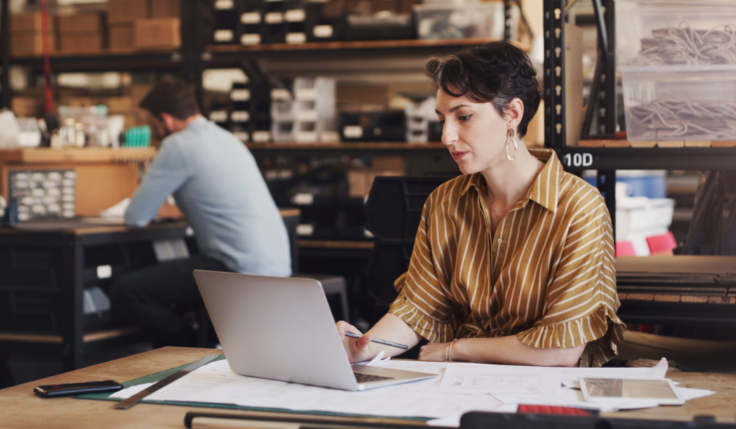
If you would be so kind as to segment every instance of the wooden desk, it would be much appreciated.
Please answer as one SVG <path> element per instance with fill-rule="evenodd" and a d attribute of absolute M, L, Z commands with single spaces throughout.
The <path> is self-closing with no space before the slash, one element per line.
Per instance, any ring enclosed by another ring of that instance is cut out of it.
<path fill-rule="evenodd" d="M 167 347 L 13 387 L 0 390 L 0 421 L 3 428 L 30 428 L 52 426 L 56 428 L 125 428 L 130 427 L 165 428 L 183 428 L 184 415 L 190 411 L 259 415 L 275 415 L 270 413 L 220 409 L 209 409 L 192 407 L 139 404 L 127 411 L 113 410 L 111 402 L 68 398 L 42 399 L 32 394 L 32 388 L 37 385 L 113 379 L 122 382 L 193 362 L 207 355 L 221 352 L 221 350 Z M 669 377 L 687 387 L 711 389 L 717 391 L 716 395 L 689 401 L 682 407 L 661 407 L 652 409 L 610 413 L 606 417 L 680 420 L 690 420 L 693 416 L 708 414 L 716 416 L 719 422 L 734 422 L 736 411 L 736 375 L 728 374 L 684 373 L 668 373 Z M 393 419 L 372 419 L 387 423 Z M 418 421 L 417 426 L 426 426 Z"/>

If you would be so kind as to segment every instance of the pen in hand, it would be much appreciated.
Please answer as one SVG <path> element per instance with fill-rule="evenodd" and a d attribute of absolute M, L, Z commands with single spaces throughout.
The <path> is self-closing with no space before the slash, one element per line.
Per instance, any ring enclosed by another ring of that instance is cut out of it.
<path fill-rule="evenodd" d="M 396 343 L 378 339 L 372 337 L 370 341 L 379 344 L 385 345 L 402 349 L 407 350 L 408 350 L 408 346 L 401 344 Z M 345 332 L 345 336 L 347 336 L 353 338 L 360 338 L 363 336 L 350 332 Z"/>

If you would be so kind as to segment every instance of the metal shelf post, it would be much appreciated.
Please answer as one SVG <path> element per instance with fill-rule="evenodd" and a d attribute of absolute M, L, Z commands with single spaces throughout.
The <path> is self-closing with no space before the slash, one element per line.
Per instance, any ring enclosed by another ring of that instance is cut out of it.
<path fill-rule="evenodd" d="M 0 53 L 2 66 L 0 86 L 1 84 L 2 98 L 0 108 L 11 109 L 11 94 L 9 73 L 10 63 L 10 43 L 9 38 L 10 34 L 9 29 L 10 18 L 9 13 L 9 0 L 0 0 Z"/>
<path fill-rule="evenodd" d="M 566 134 L 565 125 L 564 66 L 565 51 L 564 46 L 564 13 L 563 0 L 544 0 L 544 77 L 545 125 L 545 146 L 557 150 L 565 146 L 565 138 Z"/>

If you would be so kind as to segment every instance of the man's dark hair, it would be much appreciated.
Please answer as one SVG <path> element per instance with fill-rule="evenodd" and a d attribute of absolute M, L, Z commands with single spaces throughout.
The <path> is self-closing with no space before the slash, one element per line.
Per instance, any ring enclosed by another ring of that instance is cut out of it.
<path fill-rule="evenodd" d="M 505 118 L 505 110 L 514 98 L 518 98 L 524 103 L 524 113 L 516 132 L 522 137 L 526 134 L 528 124 L 534 116 L 540 104 L 541 94 L 535 71 L 528 56 L 519 48 L 508 42 L 492 42 L 484 45 L 466 48 L 456 54 L 444 58 L 434 57 L 425 64 L 425 74 L 433 80 L 436 87 L 454 97 L 466 96 L 475 103 L 491 102 L 501 116 Z M 460 92 L 451 92 L 451 86 Z"/>
<path fill-rule="evenodd" d="M 181 121 L 199 113 L 199 110 L 196 99 L 192 90 L 183 80 L 171 77 L 165 77 L 157 82 L 154 86 L 139 104 L 140 107 L 149 110 L 153 116 L 160 118 L 162 113 L 166 113 Z"/>

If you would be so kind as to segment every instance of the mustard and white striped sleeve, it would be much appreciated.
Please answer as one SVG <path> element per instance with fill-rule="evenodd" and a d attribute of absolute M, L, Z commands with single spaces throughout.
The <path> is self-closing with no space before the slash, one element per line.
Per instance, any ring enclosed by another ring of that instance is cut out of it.
<path fill-rule="evenodd" d="M 597 366 L 605 362 L 615 355 L 616 345 L 622 341 L 625 326 L 616 314 L 619 304 L 616 288 L 614 243 L 610 218 L 603 199 L 598 192 L 592 192 L 588 197 L 577 201 L 566 237 L 555 252 L 546 291 L 546 297 L 543 317 L 536 321 L 533 327 L 519 333 L 518 338 L 526 345 L 541 348 L 557 347 L 566 348 L 587 344 L 592 353 L 592 364 Z"/>
<path fill-rule="evenodd" d="M 435 215 L 433 208 L 438 193 L 436 190 L 425 203 L 416 237 L 408 270 L 395 281 L 394 287 L 400 293 L 390 307 L 389 312 L 397 316 L 408 324 L 418 334 L 431 342 L 444 342 L 453 340 L 454 326 L 454 303 L 448 298 L 449 282 L 445 275 L 450 267 L 445 268 L 443 258 L 438 258 L 433 252 L 429 237 L 432 216 Z"/>

